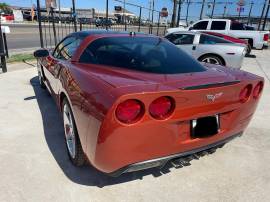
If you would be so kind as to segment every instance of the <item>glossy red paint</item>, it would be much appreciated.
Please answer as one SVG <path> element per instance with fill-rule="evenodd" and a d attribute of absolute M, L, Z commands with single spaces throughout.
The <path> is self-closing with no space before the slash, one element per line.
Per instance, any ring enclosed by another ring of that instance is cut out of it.
<path fill-rule="evenodd" d="M 241 91 L 247 85 L 252 85 L 252 91 L 259 82 L 264 83 L 263 78 L 243 71 L 224 67 L 205 64 L 207 71 L 194 73 L 165 75 L 141 72 L 121 68 L 88 64 L 79 64 L 79 59 L 84 49 L 92 42 L 98 38 L 107 37 L 119 37 L 119 34 L 105 35 L 92 35 L 84 39 L 72 58 L 68 61 L 59 61 L 52 56 L 39 60 L 43 67 L 46 85 L 56 100 L 59 108 L 61 109 L 61 99 L 64 95 L 70 102 L 84 152 L 90 163 L 99 170 L 106 173 L 110 173 L 131 164 L 187 151 L 205 146 L 219 141 L 245 130 L 256 109 L 259 99 L 252 96 L 244 103 L 238 98 Z M 210 116 L 220 114 L 221 127 L 218 134 L 210 137 L 192 139 L 190 131 L 190 121 L 202 117 Z M 128 100 L 138 100 L 144 105 L 144 113 L 136 122 L 124 123 L 115 116 L 118 105 Z M 162 96 L 173 98 L 173 112 L 164 119 L 156 119 L 150 114 L 149 109 L 154 101 Z M 188 89 L 189 87 L 226 82 L 236 82 L 230 85 L 196 89 Z M 218 94 L 223 94 L 213 102 L 207 99 L 207 94 Z M 130 37 L 127 33 L 120 36 Z"/>

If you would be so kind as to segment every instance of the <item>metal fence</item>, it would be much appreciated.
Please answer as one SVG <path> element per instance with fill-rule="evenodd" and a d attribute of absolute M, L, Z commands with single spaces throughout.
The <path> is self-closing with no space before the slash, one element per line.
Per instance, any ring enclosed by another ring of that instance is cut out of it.
<path fill-rule="evenodd" d="M 69 34 L 73 32 L 86 30 L 93 29 L 106 29 L 118 31 L 138 32 L 142 32 L 160 36 L 164 36 L 169 24 L 162 22 L 161 12 L 156 10 L 147 8 L 139 5 L 129 3 L 125 3 L 125 13 L 129 9 L 136 10 L 139 15 L 131 19 L 127 16 L 121 16 L 117 19 L 113 19 L 116 17 L 109 14 L 108 10 L 102 15 L 98 17 L 94 18 L 92 9 L 76 9 L 75 2 L 73 5 L 73 9 L 64 11 L 62 10 L 53 8 L 47 9 L 40 7 L 40 0 L 37 0 L 37 18 L 39 25 L 40 37 L 40 41 L 41 47 L 50 48 L 55 47 L 56 44 Z M 113 0 L 121 3 L 123 2 L 120 0 Z"/>

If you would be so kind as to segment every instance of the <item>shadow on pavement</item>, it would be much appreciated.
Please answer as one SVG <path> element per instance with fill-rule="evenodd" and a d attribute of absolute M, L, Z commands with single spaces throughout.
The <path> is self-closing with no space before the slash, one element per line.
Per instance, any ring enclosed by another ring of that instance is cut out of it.
<path fill-rule="evenodd" d="M 35 97 L 32 96 L 24 99 L 25 101 L 35 99 L 36 97 L 42 117 L 45 138 L 47 142 L 49 148 L 52 154 L 59 166 L 68 178 L 74 182 L 80 184 L 84 185 L 102 187 L 126 182 L 136 180 L 143 179 L 144 176 L 149 175 L 153 175 L 154 177 L 158 177 L 162 175 L 170 172 L 170 168 L 174 167 L 171 165 L 166 165 L 162 170 L 158 169 L 148 169 L 148 170 L 131 173 L 126 173 L 119 177 L 115 178 L 106 175 L 98 171 L 91 166 L 76 167 L 72 165 L 67 154 L 64 138 L 64 134 L 61 116 L 54 101 L 50 95 L 47 91 L 42 89 L 39 85 L 38 77 L 33 77 L 30 81 L 35 93 Z"/>
<path fill-rule="evenodd" d="M 191 166 L 190 162 L 193 160 L 197 160 L 202 157 L 209 154 L 216 152 L 216 149 L 224 146 L 224 144 L 218 146 L 198 153 L 176 159 L 171 162 L 166 164 L 163 168 L 156 168 L 130 173 L 126 173 L 116 178 L 111 177 L 103 173 L 98 171 L 92 166 L 88 165 L 81 167 L 76 167 L 72 165 L 67 153 L 67 149 L 65 143 L 64 137 L 63 124 L 62 119 L 55 103 L 53 99 L 48 92 L 40 87 L 38 77 L 33 77 L 30 81 L 35 93 L 35 96 L 31 96 L 23 99 L 26 101 L 30 100 L 37 99 L 38 105 L 42 116 L 43 124 L 43 128 L 46 141 L 50 150 L 52 154 L 59 166 L 67 177 L 74 182 L 82 185 L 102 187 L 117 184 L 128 182 L 130 181 L 143 179 L 144 176 L 151 175 L 154 177 L 158 177 L 171 172 L 170 169 L 177 169 L 181 168 L 185 166 Z"/>

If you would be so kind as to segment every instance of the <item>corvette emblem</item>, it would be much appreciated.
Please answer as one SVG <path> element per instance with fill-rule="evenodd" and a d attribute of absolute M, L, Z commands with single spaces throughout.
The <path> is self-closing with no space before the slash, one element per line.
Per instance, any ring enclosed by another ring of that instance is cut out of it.
<path fill-rule="evenodd" d="M 213 102 L 217 99 L 221 97 L 223 94 L 223 92 L 218 93 L 213 95 L 210 94 L 206 95 L 206 96 L 208 100 Z"/>

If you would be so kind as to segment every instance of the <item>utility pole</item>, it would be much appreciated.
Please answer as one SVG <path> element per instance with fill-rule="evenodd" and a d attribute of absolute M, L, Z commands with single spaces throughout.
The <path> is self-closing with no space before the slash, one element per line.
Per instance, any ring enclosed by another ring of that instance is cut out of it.
<path fill-rule="evenodd" d="M 151 16 L 151 12 L 152 8 L 151 9 L 152 5 L 152 1 L 150 0 L 149 1 L 149 15 L 148 19 L 150 23 Z"/>
<path fill-rule="evenodd" d="M 177 21 L 177 26 L 179 26 L 181 15 L 181 11 L 183 0 L 179 0 L 178 14 Z"/>
<path fill-rule="evenodd" d="M 126 17 L 126 0 L 124 0 L 123 4 L 124 3 L 123 15 L 125 28 L 125 32 L 127 30 L 127 26 Z M 109 0 L 107 0 L 107 1 L 108 1 Z"/>
<path fill-rule="evenodd" d="M 213 18 L 214 12 L 216 1 L 217 0 L 214 0 L 213 3 L 211 16 L 211 20 Z"/>
<path fill-rule="evenodd" d="M 262 11 L 260 19 L 258 26 L 258 30 L 260 30 L 261 24 L 262 19 L 265 11 L 266 3 L 267 5 L 267 0 L 265 0 L 265 1 Z"/>
<path fill-rule="evenodd" d="M 265 16 L 262 30 L 265 30 L 266 23 L 269 11 L 270 5 L 270 0 L 269 0 L 266 13 Z"/>
<path fill-rule="evenodd" d="M 191 2 L 189 1 L 191 0 L 188 0 L 187 4 L 188 2 L 187 6 L 186 19 L 186 23 L 188 26 L 189 23 L 188 22 L 189 8 Z"/>
<path fill-rule="evenodd" d="M 202 5 L 200 15 L 200 21 L 202 19 L 204 8 L 205 0 L 203 0 L 202 3 Z"/>
<path fill-rule="evenodd" d="M 251 14 L 254 3 L 253 0 L 250 5 L 250 9 L 249 12 L 247 25 L 249 25 L 250 21 Z"/>

